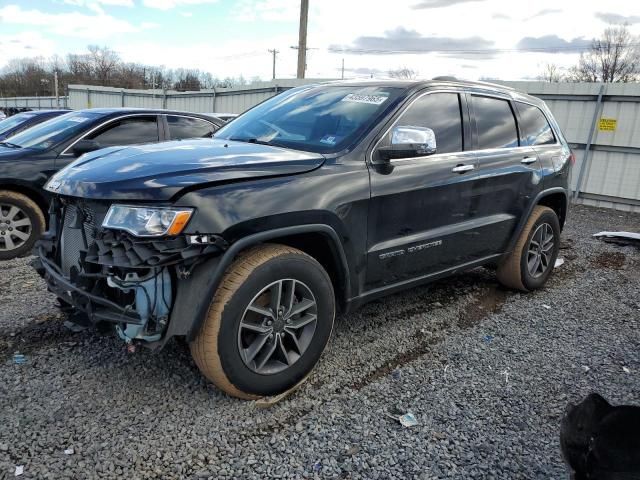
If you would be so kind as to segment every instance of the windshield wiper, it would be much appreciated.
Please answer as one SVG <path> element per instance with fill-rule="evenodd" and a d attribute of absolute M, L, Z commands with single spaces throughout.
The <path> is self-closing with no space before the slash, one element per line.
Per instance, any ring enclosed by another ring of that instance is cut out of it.
<path fill-rule="evenodd" d="M 279 143 L 272 141 L 273 140 L 268 141 L 262 140 L 255 138 L 246 138 L 236 137 L 232 137 L 228 140 L 234 141 L 264 145 L 270 146 L 283 147 L 283 145 Z"/>
<path fill-rule="evenodd" d="M 5 146 L 11 148 L 22 148 L 21 146 L 13 143 L 2 141 L 4 142 L 0 142 L 0 146 Z"/>

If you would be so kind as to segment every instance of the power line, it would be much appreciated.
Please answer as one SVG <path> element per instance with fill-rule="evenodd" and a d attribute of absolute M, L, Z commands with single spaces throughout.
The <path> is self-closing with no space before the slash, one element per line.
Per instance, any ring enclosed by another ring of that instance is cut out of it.
<path fill-rule="evenodd" d="M 561 51 L 574 52 L 591 50 L 593 45 L 585 45 L 583 46 L 557 46 L 518 48 L 473 49 L 375 49 L 344 47 L 329 47 L 328 50 L 331 53 L 373 54 L 421 54 L 434 53 L 457 54 L 476 54 L 480 55 L 498 53 L 515 53 L 556 52 Z M 627 47 L 640 46 L 640 43 L 631 43 L 627 44 L 611 45 L 611 47 Z"/>

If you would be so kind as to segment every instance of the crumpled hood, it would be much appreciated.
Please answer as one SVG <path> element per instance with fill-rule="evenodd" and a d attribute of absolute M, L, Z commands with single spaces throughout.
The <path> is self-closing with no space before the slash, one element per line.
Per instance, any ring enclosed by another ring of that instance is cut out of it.
<path fill-rule="evenodd" d="M 128 147 L 111 147 L 86 154 L 53 176 L 45 187 L 49 191 L 58 194 L 93 199 L 116 200 L 145 200 L 164 201 L 169 200 L 185 188 L 208 185 L 224 181 L 301 173 L 315 169 L 325 161 L 322 155 L 264 145 L 215 139 L 198 139 Z"/>

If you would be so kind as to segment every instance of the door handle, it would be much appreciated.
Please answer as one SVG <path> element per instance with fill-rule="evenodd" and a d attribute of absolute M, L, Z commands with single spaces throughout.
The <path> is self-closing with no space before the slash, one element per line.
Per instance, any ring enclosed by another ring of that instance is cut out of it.
<path fill-rule="evenodd" d="M 538 159 L 537 157 L 532 157 L 526 156 L 528 157 L 524 157 L 521 161 L 522 164 L 530 164 L 534 163 L 539 160 Z"/>
<path fill-rule="evenodd" d="M 457 173 L 464 173 L 475 169 L 475 165 L 458 165 L 452 169 L 452 172 Z"/>

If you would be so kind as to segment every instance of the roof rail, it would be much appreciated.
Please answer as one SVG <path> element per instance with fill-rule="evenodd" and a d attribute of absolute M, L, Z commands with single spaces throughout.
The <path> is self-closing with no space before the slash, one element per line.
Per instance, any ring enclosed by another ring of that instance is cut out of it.
<path fill-rule="evenodd" d="M 460 81 L 454 76 L 435 76 L 437 77 L 433 77 L 432 80 L 437 81 Z"/>

